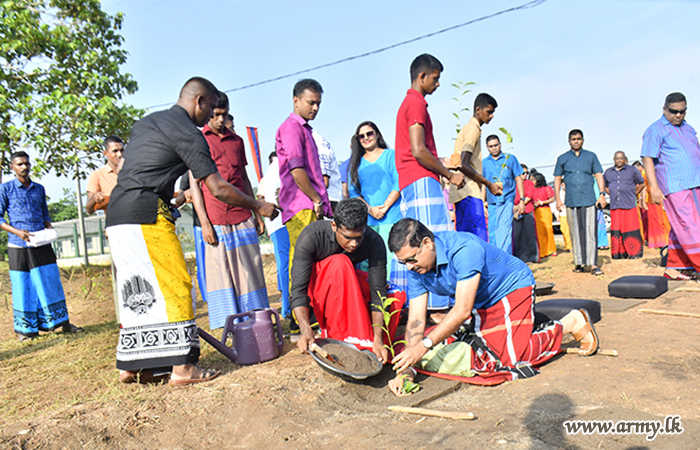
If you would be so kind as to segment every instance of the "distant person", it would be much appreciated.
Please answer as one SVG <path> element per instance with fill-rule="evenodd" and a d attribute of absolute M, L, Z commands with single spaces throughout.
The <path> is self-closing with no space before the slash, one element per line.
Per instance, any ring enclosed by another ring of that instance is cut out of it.
<path fill-rule="evenodd" d="M 233 134 L 236 134 L 234 122 L 234 117 L 230 114 L 228 114 L 228 115 L 225 122 L 225 127 L 230 130 Z"/>
<path fill-rule="evenodd" d="M 491 135 L 486 138 L 486 144 L 489 154 L 483 160 L 483 177 L 502 188 L 502 195 L 494 195 L 489 189 L 486 193 L 488 208 L 488 242 L 510 255 L 513 255 L 513 203 L 517 203 L 520 213 L 524 213 L 525 207 L 522 181 L 520 174 L 522 169 L 515 155 L 502 153 L 500 139 L 495 135 Z M 515 202 L 516 198 L 520 201 Z"/>
<path fill-rule="evenodd" d="M 19 150 L 10 155 L 11 168 L 16 178 L 0 185 L 0 229 L 8 232 L 8 249 L 9 271 L 12 290 L 14 330 L 20 342 L 35 338 L 42 331 L 46 332 L 61 328 L 64 333 L 78 333 L 84 330 L 70 323 L 67 305 L 55 254 L 50 242 L 37 247 L 28 245 L 33 233 L 52 227 L 49 216 L 44 187 L 30 179 L 30 165 L 28 153 Z M 5 220 L 6 213 L 9 221 Z"/>
<path fill-rule="evenodd" d="M 597 230 L 597 244 L 599 250 L 610 250 L 610 245 L 607 232 L 607 227 L 604 214 L 602 208 L 596 208 Z M 594 184 L 594 193 L 597 198 L 601 193 L 597 184 Z"/>
<path fill-rule="evenodd" d="M 386 283 L 386 253 L 381 237 L 372 229 L 366 226 L 368 214 L 366 204 L 360 199 L 354 198 L 339 202 L 333 221 L 319 221 L 311 224 L 303 230 L 298 240 L 291 274 L 292 284 L 290 303 L 301 330 L 301 336 L 297 343 L 298 350 L 306 353 L 309 345 L 315 341 L 309 317 L 310 307 L 316 312 L 321 337 L 344 341 L 372 351 L 381 362 L 388 362 L 388 351 L 384 344 L 382 327 L 384 323 L 381 298 L 387 296 Z M 356 271 L 355 265 L 368 260 L 369 272 Z"/>
<path fill-rule="evenodd" d="M 454 150 L 451 158 L 452 165 L 460 170 L 466 177 L 467 182 L 463 188 L 459 189 L 453 186 L 450 189 L 449 203 L 455 203 L 456 231 L 468 231 L 488 242 L 489 234 L 486 225 L 484 194 L 483 190 L 488 189 L 492 198 L 503 195 L 503 187 L 482 175 L 481 132 L 481 126 L 488 123 L 492 120 L 497 104 L 496 100 L 490 95 L 485 93 L 479 93 L 475 99 L 474 104 L 474 115 L 461 129 L 456 139 Z"/>
<path fill-rule="evenodd" d="M 664 275 L 668 278 L 686 280 L 692 277 L 680 271 L 687 269 L 696 274 L 700 269 L 700 147 L 695 129 L 685 121 L 687 106 L 686 98 L 682 93 L 676 92 L 668 95 L 665 100 L 662 117 L 651 125 L 644 133 L 641 155 L 649 184 L 649 190 L 652 202 L 658 205 L 664 205 L 671 227 L 669 236 L 668 259 L 667 267 Z"/>
<path fill-rule="evenodd" d="M 389 149 L 378 127 L 372 121 L 364 121 L 358 125 L 352 143 L 349 172 L 349 194 L 351 198 L 359 197 L 368 205 L 368 225 L 382 237 L 388 254 L 388 237 L 392 226 L 402 218 L 400 208 L 399 176 L 395 164 L 395 153 L 393 149 Z M 391 258 L 387 258 L 387 274 L 392 282 L 405 292 L 405 269 Z"/>
<path fill-rule="evenodd" d="M 556 201 L 556 208 L 561 212 L 565 206 L 559 195 L 562 179 L 566 180 L 566 214 L 569 224 L 574 256 L 574 273 L 582 273 L 588 265 L 593 275 L 599 276 L 604 274 L 602 270 L 598 268 L 598 248 L 596 207 L 603 208 L 607 203 L 602 192 L 597 199 L 593 188 L 594 178 L 600 190 L 604 190 L 604 181 L 602 175 L 602 167 L 595 153 L 582 149 L 584 140 L 582 130 L 574 129 L 569 132 L 569 140 L 570 150 L 558 157 L 554 173 L 555 177 L 554 186 Z"/>
<path fill-rule="evenodd" d="M 543 174 L 537 172 L 532 175 L 535 187 L 533 201 L 538 243 L 540 258 L 552 256 L 557 256 L 556 246 L 554 238 L 553 227 L 553 216 L 549 205 L 556 200 L 552 189 L 547 183 Z"/>
<path fill-rule="evenodd" d="M 564 242 L 565 252 L 571 252 L 572 246 L 570 231 L 566 214 L 566 208 L 564 208 L 560 211 L 557 211 L 559 214 L 558 218 L 560 223 L 560 229 Z M 561 200 L 565 203 L 566 185 L 564 181 L 562 181 L 561 186 L 560 196 Z"/>
<path fill-rule="evenodd" d="M 291 320 L 291 311 L 289 299 L 290 282 L 289 273 L 289 234 L 279 215 L 275 220 L 265 219 L 266 227 L 269 236 L 273 244 L 275 258 L 277 271 L 277 279 L 278 289 L 281 293 L 282 316 Z M 276 152 L 272 152 L 269 156 L 269 165 L 263 177 L 260 181 L 258 187 L 257 195 L 259 199 L 273 202 L 277 202 L 277 198 L 281 184 L 279 173 L 279 164 Z"/>
<path fill-rule="evenodd" d="M 189 169 L 194 179 L 202 181 L 216 198 L 230 205 L 253 210 L 266 217 L 277 217 L 278 209 L 274 204 L 257 201 L 224 180 L 219 173 L 210 153 L 206 138 L 199 129 L 209 121 L 218 101 L 218 89 L 205 78 L 195 77 L 187 81 L 181 90 L 177 104 L 168 110 L 153 113 L 134 123 L 117 185 L 113 190 L 107 214 L 107 232 L 116 269 L 120 301 L 121 330 L 117 350 L 117 368 L 121 370 L 119 380 L 124 383 L 156 381 L 167 376 L 168 368 L 172 366 L 171 385 L 184 385 L 212 380 L 219 375 L 220 371 L 199 369 L 196 365 L 200 351 L 195 319 L 192 283 L 168 204 L 173 196 L 175 181 Z"/>
<path fill-rule="evenodd" d="M 522 204 L 524 204 L 524 209 L 521 213 L 519 206 L 521 202 L 520 198 L 515 197 L 513 202 L 515 206 L 514 211 L 515 215 L 513 225 L 514 256 L 526 263 L 540 263 L 535 219 L 534 216 L 534 207 L 533 200 L 535 188 L 533 182 L 529 180 L 529 173 L 528 168 L 525 164 L 521 164 L 522 172 L 520 176 L 523 187 L 523 193 Z"/>
<path fill-rule="evenodd" d="M 340 172 L 342 192 L 343 199 L 347 199 L 351 197 L 349 197 L 348 174 L 350 159 L 348 158 L 340 164 L 339 168 Z"/>
<path fill-rule="evenodd" d="M 614 155 L 614 166 L 609 168 L 604 172 L 605 190 L 610 195 L 611 229 L 611 253 L 613 259 L 634 259 L 643 257 L 643 240 L 640 228 L 640 216 L 637 208 L 636 197 L 645 187 L 644 180 L 640 172 L 626 163 L 627 159 L 623 151 L 617 151 Z"/>
<path fill-rule="evenodd" d="M 671 227 L 665 210 L 663 204 L 659 205 L 653 203 L 651 199 L 649 184 L 643 164 L 639 161 L 635 161 L 633 166 L 640 171 L 645 181 L 645 187 L 639 195 L 639 206 L 642 218 L 644 238 L 649 248 L 661 248 L 668 246 L 668 240 Z"/>
<path fill-rule="evenodd" d="M 427 109 L 428 105 L 424 96 L 431 95 L 439 86 L 439 80 L 443 67 L 438 59 L 428 54 L 422 54 L 415 58 L 410 67 L 411 86 L 397 113 L 395 154 L 396 166 L 399 176 L 399 187 L 402 197 L 402 215 L 420 221 L 433 231 L 450 230 L 452 225 L 440 182 L 440 176 L 445 177 L 450 183 L 459 188 L 463 187 L 466 181 L 462 172 L 450 172 L 439 160 L 433 132 L 433 125 Z M 449 307 L 448 297 L 431 296 L 429 300 L 429 309 L 443 311 Z"/>
<path fill-rule="evenodd" d="M 124 149 L 123 142 L 121 138 L 112 135 L 107 137 L 103 142 L 103 154 L 107 159 L 107 164 L 91 173 L 88 179 L 87 188 L 87 197 L 86 210 L 88 214 L 92 214 L 97 210 L 106 210 L 111 192 L 117 183 L 118 168 L 121 160 Z"/>
<path fill-rule="evenodd" d="M 196 274 L 199 290 L 203 301 L 207 303 L 205 251 L 206 245 L 203 238 L 202 229 L 202 225 L 196 210 L 192 205 L 193 231 L 196 265 Z M 175 207 L 180 208 L 183 204 L 188 203 L 192 204 L 192 196 L 192 192 L 190 188 L 190 180 L 189 171 L 181 177 L 177 195 L 173 203 Z"/>
<path fill-rule="evenodd" d="M 205 243 L 204 260 L 206 267 L 206 295 L 210 329 L 223 328 L 229 315 L 268 308 L 269 302 L 258 238 L 266 230 L 262 216 L 254 210 L 230 205 L 216 198 L 206 185 L 190 181 L 193 203 L 202 226 L 202 235 Z M 230 108 L 228 96 L 221 91 L 212 116 L 202 130 L 219 173 L 224 180 L 251 198 L 256 198 L 246 170 L 247 162 L 243 139 L 224 126 Z"/>
<path fill-rule="evenodd" d="M 313 130 L 312 134 L 319 153 L 319 159 L 325 187 L 327 191 L 332 210 L 335 210 L 335 207 L 342 198 L 342 191 L 341 176 L 337 159 L 334 151 L 331 145 L 317 130 Z"/>
<path fill-rule="evenodd" d="M 290 244 L 289 257 L 289 269 L 292 274 L 295 247 L 298 237 L 305 227 L 317 220 L 321 220 L 325 217 L 332 217 L 332 209 L 325 185 L 318 151 L 309 122 L 315 118 L 320 108 L 323 90 L 319 82 L 312 79 L 303 79 L 296 83 L 293 90 L 294 110 L 276 131 L 276 151 L 279 161 L 279 172 L 281 183 L 279 198 L 282 209 L 282 220 L 288 231 Z M 290 332 L 295 340 L 299 335 L 299 328 L 296 321 L 292 321 Z"/>
<path fill-rule="evenodd" d="M 563 334 L 572 333 L 580 343 L 579 356 L 591 356 L 598 351 L 598 338 L 587 313 L 575 309 L 560 319 L 534 327 L 534 293 L 535 281 L 531 270 L 522 262 L 470 233 L 454 231 L 433 233 L 420 223 L 411 219 L 403 219 L 392 228 L 389 245 L 396 257 L 405 262 L 409 272 L 410 293 L 409 312 L 405 338 L 406 346 L 392 361 L 398 376 L 388 384 L 393 393 L 399 395 L 404 375 L 411 381 L 415 375 L 411 367 L 434 355 L 431 350 L 444 351 L 445 360 L 462 362 L 451 375 L 468 376 L 498 375 L 510 380 L 532 377 L 538 373 L 537 367 L 558 354 Z M 428 292 L 436 292 L 455 298 L 455 304 L 440 324 L 432 328 L 427 328 L 426 313 Z M 455 355 L 445 344 L 447 339 L 468 344 Z"/>

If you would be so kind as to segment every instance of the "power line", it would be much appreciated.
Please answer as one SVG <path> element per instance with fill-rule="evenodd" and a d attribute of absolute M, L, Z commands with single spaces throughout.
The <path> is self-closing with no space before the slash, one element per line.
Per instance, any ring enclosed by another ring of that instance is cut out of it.
<path fill-rule="evenodd" d="M 518 6 L 506 9 L 437 31 L 404 41 L 385 47 L 364 53 L 327 63 L 307 69 L 279 76 L 239 87 L 223 91 L 223 92 L 228 93 L 239 91 L 293 77 L 320 69 L 370 56 L 412 43 L 450 31 L 511 12 L 532 8 L 542 4 L 547 0 L 534 0 Z M 152 109 L 171 105 L 172 102 L 147 107 L 146 109 Z"/>

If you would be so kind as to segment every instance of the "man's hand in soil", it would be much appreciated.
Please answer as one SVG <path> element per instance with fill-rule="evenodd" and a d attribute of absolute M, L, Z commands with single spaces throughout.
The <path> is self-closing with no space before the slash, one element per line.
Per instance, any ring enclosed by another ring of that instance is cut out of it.
<path fill-rule="evenodd" d="M 389 361 L 389 354 L 388 350 L 384 346 L 383 341 L 380 340 L 378 341 L 375 339 L 373 343 L 373 347 L 372 351 L 376 356 L 380 363 L 384 364 Z"/>
<path fill-rule="evenodd" d="M 310 327 L 306 328 L 307 327 L 302 327 L 299 341 L 297 343 L 298 350 L 302 353 L 307 353 L 308 351 L 309 345 L 315 342 L 313 335 L 313 331 Z"/>
<path fill-rule="evenodd" d="M 398 397 L 401 397 L 407 395 L 403 389 L 404 384 L 404 380 L 407 379 L 412 382 L 414 381 L 414 375 L 413 370 L 409 369 L 403 371 L 397 372 L 397 376 L 393 379 L 389 381 L 388 386 L 392 393 Z"/>
<path fill-rule="evenodd" d="M 394 365 L 393 369 L 398 372 L 403 371 L 407 369 L 420 361 L 424 355 L 429 351 L 420 341 L 417 345 L 409 346 L 391 361 Z"/>

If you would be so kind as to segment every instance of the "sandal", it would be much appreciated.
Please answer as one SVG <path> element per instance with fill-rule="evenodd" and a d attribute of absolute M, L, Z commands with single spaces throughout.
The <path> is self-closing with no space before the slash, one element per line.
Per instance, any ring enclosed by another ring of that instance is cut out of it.
<path fill-rule="evenodd" d="M 171 378 L 169 381 L 169 384 L 175 386 L 182 386 L 204 382 L 210 381 L 218 377 L 221 373 L 220 371 L 212 369 L 207 369 L 202 371 L 199 378 L 181 379 L 175 380 Z"/>
<path fill-rule="evenodd" d="M 663 276 L 668 279 L 670 280 L 679 281 L 687 281 L 694 280 L 695 278 L 681 272 L 679 272 L 678 276 L 674 278 L 670 276 L 665 272 L 664 272 Z"/>
<path fill-rule="evenodd" d="M 576 340 L 581 343 L 579 350 L 579 356 L 585 356 L 585 357 L 594 355 L 599 349 L 599 338 L 593 326 L 593 323 L 586 309 L 579 309 L 587 323 L 574 332 L 571 333 Z M 593 335 L 593 341 L 589 342 L 582 342 L 580 341 L 590 333 Z"/>
<path fill-rule="evenodd" d="M 159 383 L 163 381 L 169 377 L 170 373 L 163 373 L 158 375 L 154 375 L 152 371 L 141 371 L 137 372 L 127 371 L 122 371 L 119 375 L 119 379 L 120 383 L 128 384 L 135 383 L 144 384 Z"/>
<path fill-rule="evenodd" d="M 72 334 L 84 332 L 84 329 L 80 327 L 75 326 L 75 325 L 69 323 L 65 325 L 63 325 L 62 330 L 63 333 L 74 333 Z"/>
<path fill-rule="evenodd" d="M 604 275 L 604 273 L 601 269 L 597 268 L 591 270 L 591 274 L 595 276 L 600 276 Z"/>
<path fill-rule="evenodd" d="M 577 273 L 581 273 L 585 272 L 585 268 L 583 266 L 577 265 L 572 271 L 572 272 Z"/>

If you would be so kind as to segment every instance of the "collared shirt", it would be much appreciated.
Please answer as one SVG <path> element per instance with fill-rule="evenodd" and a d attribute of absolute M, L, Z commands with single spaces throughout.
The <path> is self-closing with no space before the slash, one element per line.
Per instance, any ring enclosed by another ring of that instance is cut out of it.
<path fill-rule="evenodd" d="M 479 122 L 475 117 L 471 117 L 467 124 L 464 125 L 458 134 L 455 144 L 454 151 L 451 156 L 451 164 L 454 166 L 461 166 L 461 155 L 465 152 L 470 153 L 469 163 L 476 173 L 482 174 L 482 153 L 480 140 L 481 134 L 481 130 Z M 461 190 L 450 183 L 450 194 L 449 203 L 455 203 L 469 196 L 482 200 L 481 191 L 481 185 L 474 180 L 465 176 L 466 184 Z"/>
<path fill-rule="evenodd" d="M 224 135 L 220 137 L 207 124 L 203 127 L 202 132 L 209 146 L 211 156 L 215 163 L 222 178 L 245 194 L 244 174 L 247 163 L 243 139 L 232 132 L 228 128 L 224 128 Z M 249 209 L 229 205 L 217 199 L 202 182 L 201 186 L 208 218 L 212 225 L 236 225 L 250 218 L 252 214 Z"/>
<path fill-rule="evenodd" d="M 503 195 L 499 196 L 495 196 L 487 189 L 486 191 L 488 204 L 500 204 L 506 202 L 512 202 L 516 198 L 520 198 L 516 191 L 516 184 L 515 177 L 522 173 L 522 168 L 515 155 L 502 153 L 496 159 L 490 154 L 483 159 L 483 175 L 486 179 L 495 182 L 500 180 L 503 184 Z"/>
<path fill-rule="evenodd" d="M 435 158 L 438 158 L 436 146 L 433 134 L 433 128 L 431 119 L 427 109 L 428 104 L 424 97 L 417 91 L 410 88 L 397 113 L 395 149 L 396 165 L 399 175 L 399 186 L 401 190 L 421 178 L 430 177 L 439 181 L 438 175 L 420 165 L 412 153 L 409 134 L 409 128 L 415 124 L 421 124 L 424 129 L 425 146 Z"/>
<path fill-rule="evenodd" d="M 281 124 L 276 133 L 276 150 L 279 161 L 279 173 L 281 181 L 281 188 L 279 197 L 280 205 L 283 209 L 281 214 L 283 222 L 286 222 L 299 212 L 306 209 L 314 210 L 313 201 L 306 196 L 299 188 L 294 180 L 291 171 L 296 168 L 302 168 L 307 174 L 312 186 L 321 197 L 325 216 L 332 217 L 332 211 L 322 175 L 317 147 L 312 135 L 312 129 L 308 122 L 295 113 L 291 113 L 289 117 Z"/>
<path fill-rule="evenodd" d="M 366 227 L 364 238 L 354 253 L 347 253 L 338 244 L 330 221 L 316 221 L 304 228 L 297 241 L 294 253 L 294 259 L 291 274 L 292 284 L 290 294 L 290 305 L 292 309 L 301 306 L 309 306 L 310 302 L 308 291 L 311 274 L 314 264 L 336 254 L 343 254 L 349 257 L 353 265 L 368 260 L 369 264 L 368 270 L 371 304 L 380 309 L 382 305 L 380 295 L 386 298 L 386 251 L 384 242 L 380 235 L 371 228 Z"/>
<path fill-rule="evenodd" d="M 330 201 L 338 201 L 342 200 L 341 176 L 336 156 L 329 142 L 314 129 L 312 132 L 318 150 L 322 176 L 329 176 L 329 184 L 327 188 L 328 197 Z"/>
<path fill-rule="evenodd" d="M 107 212 L 106 225 L 111 226 L 125 224 L 147 224 L 156 223 L 158 198 L 168 205 L 174 193 L 174 184 L 189 168 L 197 180 L 218 171 L 215 162 L 212 160 L 206 140 L 184 108 L 176 104 L 168 110 L 153 113 L 137 121 L 132 128 L 129 143 L 124 152 L 124 163 L 118 177 L 117 185 L 112 192 Z"/>
<path fill-rule="evenodd" d="M 10 225 L 19 230 L 25 230 L 30 232 L 43 230 L 45 227 L 45 222 L 50 221 L 46 199 L 45 188 L 40 184 L 30 181 L 29 187 L 26 187 L 16 178 L 0 185 L 0 223 L 7 223 L 4 217 L 7 212 Z M 8 232 L 8 243 L 22 247 L 27 247 L 27 243 L 18 236 Z"/>
<path fill-rule="evenodd" d="M 610 209 L 632 209 L 636 207 L 636 186 L 640 184 L 644 184 L 644 179 L 639 170 L 632 166 L 628 165 L 624 165 L 619 171 L 615 166 L 608 168 L 604 173 L 605 187 L 609 188 L 610 204 Z"/>
<path fill-rule="evenodd" d="M 587 150 L 581 149 L 578 157 L 572 149 L 558 157 L 554 173 L 555 176 L 562 176 L 565 183 L 567 192 L 566 201 L 566 206 L 570 208 L 593 206 L 597 200 L 593 186 L 595 181 L 594 174 L 604 172 L 596 154 Z"/>
<path fill-rule="evenodd" d="M 365 158 L 361 158 L 358 170 L 358 176 L 360 184 L 360 190 L 358 190 L 356 185 L 350 181 L 349 186 L 349 194 L 351 198 L 356 197 L 361 197 L 371 206 L 382 206 L 392 191 L 399 191 L 399 176 L 396 169 L 395 162 L 395 152 L 391 149 L 383 149 L 382 153 L 376 161 L 372 162 L 367 161 Z M 368 225 L 372 226 L 381 225 L 389 225 L 398 222 L 402 217 L 400 209 L 400 200 L 397 200 L 389 209 L 382 219 L 377 219 L 368 214 Z"/>
<path fill-rule="evenodd" d="M 659 187 L 665 196 L 674 193 L 700 186 L 700 147 L 695 129 L 684 120 L 680 126 L 674 126 L 663 116 L 647 128 L 644 134 L 641 157 L 650 157 L 654 159 L 655 171 Z"/>
<path fill-rule="evenodd" d="M 409 292 L 412 299 L 428 292 L 455 297 L 457 282 L 472 278 L 477 274 L 481 274 L 473 309 L 482 309 L 490 307 L 515 290 L 535 284 L 534 276 L 525 263 L 494 246 L 485 242 L 472 233 L 452 231 L 435 232 L 436 256 L 436 269 L 423 274 L 408 271 Z"/>
<path fill-rule="evenodd" d="M 109 196 L 116 185 L 118 180 L 118 175 L 108 163 L 106 165 L 92 172 L 88 179 L 87 186 L 87 192 L 94 194 L 98 192 L 101 192 L 107 196 Z M 109 199 L 107 197 L 107 201 L 99 205 L 99 207 L 96 205 L 95 209 L 107 210 L 107 208 Z"/>
<path fill-rule="evenodd" d="M 534 201 L 533 199 L 535 194 L 535 190 L 534 183 L 526 178 L 523 182 L 523 189 L 524 193 L 523 198 L 530 198 L 532 201 L 527 202 L 525 206 L 525 210 L 523 214 L 528 214 L 534 212 Z M 520 199 L 517 195 L 513 200 L 514 204 L 516 205 L 520 203 Z"/>

